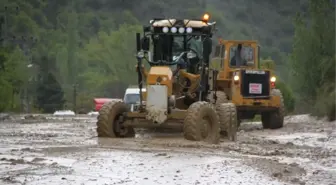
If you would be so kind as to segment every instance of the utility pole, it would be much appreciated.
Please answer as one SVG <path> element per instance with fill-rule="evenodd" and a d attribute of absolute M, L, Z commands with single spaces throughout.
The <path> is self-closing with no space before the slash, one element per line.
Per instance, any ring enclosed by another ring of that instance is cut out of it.
<path fill-rule="evenodd" d="M 68 57 L 67 61 L 68 69 L 67 82 L 71 82 L 69 83 L 72 84 L 73 89 L 72 93 L 73 95 L 72 100 L 73 106 L 73 110 L 76 114 L 77 110 L 77 90 L 78 86 L 77 73 L 77 58 L 76 54 L 77 52 L 78 32 L 77 28 L 78 24 L 78 15 L 75 8 L 75 3 L 76 2 L 72 1 L 70 7 L 69 15 L 68 17 L 68 21 L 69 21 L 67 26 L 68 28 L 68 48 L 67 46 L 68 53 Z"/>

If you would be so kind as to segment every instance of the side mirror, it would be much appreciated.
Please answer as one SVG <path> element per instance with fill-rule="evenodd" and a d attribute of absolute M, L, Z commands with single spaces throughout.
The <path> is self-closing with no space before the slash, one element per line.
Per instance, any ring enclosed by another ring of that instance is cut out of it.
<path fill-rule="evenodd" d="M 209 62 L 209 57 L 212 51 L 212 42 L 211 38 L 208 37 L 204 39 L 203 44 L 203 57 L 206 62 Z"/>
<path fill-rule="evenodd" d="M 150 47 L 150 41 L 148 37 L 143 37 L 141 45 L 141 48 L 146 51 L 149 51 Z"/>
<path fill-rule="evenodd" d="M 144 33 L 145 32 L 150 32 L 151 27 L 149 26 L 143 26 Z"/>
<path fill-rule="evenodd" d="M 140 33 L 136 33 L 136 50 L 138 53 L 141 49 L 140 36 L 141 36 Z"/>

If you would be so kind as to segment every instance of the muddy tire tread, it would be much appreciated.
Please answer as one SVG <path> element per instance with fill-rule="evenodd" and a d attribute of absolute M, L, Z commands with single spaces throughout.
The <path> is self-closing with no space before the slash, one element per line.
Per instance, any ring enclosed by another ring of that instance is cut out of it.
<path fill-rule="evenodd" d="M 284 124 L 285 108 L 283 96 L 280 90 L 278 89 L 274 89 L 271 91 L 271 95 L 274 96 L 280 96 L 280 107 L 274 112 L 268 113 L 268 115 L 266 115 L 262 116 L 262 124 L 264 129 L 268 129 L 266 128 L 273 129 L 277 129 L 282 128 Z"/>
<path fill-rule="evenodd" d="M 203 118 L 199 117 L 204 113 L 201 112 L 206 111 L 213 111 L 213 114 L 211 115 L 215 121 L 212 126 L 213 127 L 211 131 L 210 139 L 207 141 L 213 144 L 218 144 L 220 139 L 220 129 L 219 118 L 217 113 L 215 109 L 210 103 L 201 101 L 200 102 L 196 102 L 191 105 L 188 109 L 186 115 L 183 126 L 183 130 L 184 138 L 188 140 L 195 141 L 200 141 L 202 140 L 201 131 L 201 125 L 200 120 Z"/>
<path fill-rule="evenodd" d="M 219 116 L 220 123 L 221 135 L 227 135 L 231 141 L 236 141 L 237 135 L 238 123 L 236 107 L 233 103 L 223 103 L 216 106 L 217 112 Z"/>
<path fill-rule="evenodd" d="M 121 136 L 115 134 L 113 130 L 113 121 L 117 115 L 128 110 L 126 106 L 122 101 L 118 100 L 113 100 L 110 102 L 108 102 L 103 105 L 99 112 L 99 114 L 97 118 L 97 124 L 96 122 L 97 127 L 96 132 L 97 130 L 97 136 L 100 137 L 105 137 L 114 138 L 119 137 Z M 133 128 L 129 128 L 129 133 L 126 134 L 127 137 L 130 137 L 135 134 Z"/>
<path fill-rule="evenodd" d="M 217 97 L 216 105 L 224 103 L 228 103 L 229 101 L 225 92 L 221 91 L 217 91 L 216 93 Z"/>

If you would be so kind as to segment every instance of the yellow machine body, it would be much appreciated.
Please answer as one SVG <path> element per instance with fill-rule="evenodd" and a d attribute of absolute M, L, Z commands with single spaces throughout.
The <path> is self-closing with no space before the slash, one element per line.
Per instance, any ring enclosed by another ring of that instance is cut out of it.
<path fill-rule="evenodd" d="M 257 74 L 259 72 L 264 72 L 268 74 L 270 79 L 267 82 L 269 87 L 268 91 L 271 92 L 275 87 L 275 82 L 271 82 L 271 78 L 275 78 L 273 75 L 273 71 L 269 69 L 260 69 L 260 47 L 257 41 L 249 40 L 220 40 L 218 45 L 216 47 L 216 51 L 212 59 L 212 65 L 216 67 L 219 71 L 217 78 L 217 87 L 219 91 L 224 91 L 230 101 L 231 101 L 236 105 L 238 110 L 254 110 L 258 111 L 269 110 L 280 107 L 281 105 L 281 98 L 278 96 L 273 96 L 272 94 L 267 95 L 270 97 L 261 98 L 245 97 L 242 93 L 242 83 L 243 75 L 242 71 L 253 71 Z M 230 60 L 232 57 L 232 47 L 237 47 L 238 43 L 242 45 L 242 47 L 248 47 L 250 50 L 253 57 L 249 64 L 245 66 L 233 67 L 230 64 Z"/>

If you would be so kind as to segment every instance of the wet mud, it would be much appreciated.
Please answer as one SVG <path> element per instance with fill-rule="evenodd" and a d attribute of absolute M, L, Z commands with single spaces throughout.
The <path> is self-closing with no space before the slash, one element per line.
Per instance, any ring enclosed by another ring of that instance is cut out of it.
<path fill-rule="evenodd" d="M 5 115 L 0 121 L 0 184 L 51 185 L 67 184 L 72 185 L 102 185 L 117 184 L 132 185 L 141 184 L 152 185 L 158 184 L 171 185 L 180 184 L 221 185 L 225 184 L 240 185 L 255 185 L 259 184 L 278 185 L 290 184 L 307 185 L 331 185 L 336 184 L 336 123 L 323 120 L 317 120 L 307 115 L 287 117 L 284 128 L 276 130 L 263 130 L 260 123 L 242 123 L 238 133 L 238 139 L 235 143 L 222 138 L 220 145 L 213 145 L 205 143 L 184 140 L 180 132 L 168 130 L 138 129 L 135 138 L 119 139 L 96 138 L 95 116 L 84 116 L 20 115 Z"/>

